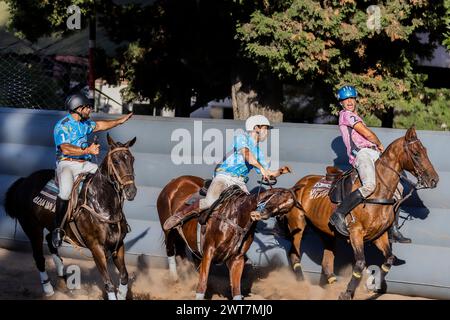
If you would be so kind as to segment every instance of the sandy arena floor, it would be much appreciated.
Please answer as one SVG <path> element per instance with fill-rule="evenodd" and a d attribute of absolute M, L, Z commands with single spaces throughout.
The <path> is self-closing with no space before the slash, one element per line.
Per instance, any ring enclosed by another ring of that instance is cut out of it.
<path fill-rule="evenodd" d="M 64 258 L 65 265 L 77 264 L 81 269 L 82 289 L 70 291 L 66 288 L 64 282 L 57 280 L 55 269 L 51 257 L 47 256 L 47 269 L 55 289 L 55 294 L 50 298 L 43 296 L 39 279 L 39 275 L 30 252 L 17 252 L 4 249 L 0 249 L 0 299 L 82 299 L 86 300 L 97 299 L 102 299 L 103 295 L 102 291 L 103 285 L 99 274 L 92 260 Z M 326 288 L 304 282 L 297 282 L 293 274 L 290 270 L 281 269 L 271 272 L 266 276 L 249 281 L 244 271 L 242 288 L 245 299 L 302 299 L 306 300 L 319 299 L 337 299 L 338 295 L 345 287 L 347 279 Z M 135 266 L 128 266 L 131 282 L 131 292 L 128 298 L 139 299 L 193 299 L 195 295 L 195 289 L 198 277 L 196 272 L 190 263 L 180 263 L 178 269 L 181 278 L 175 285 L 169 281 L 168 270 L 163 269 L 139 268 Z M 209 280 L 207 298 L 216 299 L 227 299 L 229 295 L 228 279 L 227 275 L 215 276 L 214 271 Z M 423 298 L 386 294 L 377 297 L 368 292 L 362 284 L 356 292 L 355 299 L 378 299 L 388 300 L 423 299 Z M 114 282 L 118 284 L 117 275 L 114 271 Z"/>

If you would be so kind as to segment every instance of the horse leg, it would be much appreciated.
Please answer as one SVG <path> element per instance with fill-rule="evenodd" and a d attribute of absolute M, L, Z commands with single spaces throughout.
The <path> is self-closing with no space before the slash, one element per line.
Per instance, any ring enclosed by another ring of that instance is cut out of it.
<path fill-rule="evenodd" d="M 59 256 L 58 251 L 53 245 L 52 240 L 52 235 L 50 231 L 46 236 L 47 245 L 52 256 L 57 272 L 58 277 L 63 278 L 65 278 L 64 271 L 64 266 L 63 259 Z"/>
<path fill-rule="evenodd" d="M 196 300 L 203 300 L 206 291 L 209 272 L 210 267 L 212 259 L 212 253 L 214 248 L 209 247 L 205 252 L 202 259 L 200 266 L 199 275 L 199 280 L 196 292 Z"/>
<path fill-rule="evenodd" d="M 241 279 L 243 271 L 244 265 L 244 258 L 242 255 L 240 258 L 234 259 L 227 263 L 229 269 L 230 275 L 230 283 L 233 300 L 242 300 L 241 289 Z"/>
<path fill-rule="evenodd" d="M 107 294 L 108 300 L 116 300 L 115 288 L 111 280 L 107 267 L 107 261 L 105 252 L 103 247 L 97 244 L 90 248 L 93 256 L 94 261 L 102 277 L 103 283 L 104 281 L 105 289 Z"/>
<path fill-rule="evenodd" d="M 33 256 L 37 267 L 40 273 L 40 278 L 42 287 L 44 292 L 46 296 L 51 296 L 55 293 L 49 277 L 45 269 L 45 258 L 43 252 L 43 228 L 36 226 L 32 226 L 23 221 L 20 221 L 23 230 L 30 240 L 31 246 L 32 246 Z"/>
<path fill-rule="evenodd" d="M 165 233 L 166 242 L 166 253 L 168 258 L 169 272 L 170 279 L 173 283 L 178 281 L 178 275 L 176 265 L 175 247 L 176 235 L 176 231 L 174 230 L 170 230 L 169 232 Z"/>
<path fill-rule="evenodd" d="M 125 253 L 123 241 L 120 246 L 118 248 L 116 254 L 113 258 L 114 263 L 120 273 L 120 282 L 117 294 L 117 299 L 120 300 L 125 300 L 127 295 L 128 289 L 128 274 L 127 269 L 125 263 Z"/>
<path fill-rule="evenodd" d="M 298 281 L 303 281 L 304 278 L 300 261 L 301 253 L 301 242 L 303 234 L 306 224 L 305 214 L 303 210 L 296 208 L 291 210 L 288 216 L 288 223 L 289 229 L 291 233 L 292 239 L 292 247 L 290 255 L 291 264 L 295 275 Z"/>
<path fill-rule="evenodd" d="M 378 249 L 382 252 L 385 258 L 385 261 L 381 267 L 380 287 L 378 288 L 378 292 L 385 292 L 387 285 L 385 279 L 386 276 L 395 260 L 395 255 L 392 254 L 392 249 L 389 240 L 388 234 L 387 230 L 384 234 L 374 241 L 374 243 Z"/>
<path fill-rule="evenodd" d="M 355 226 L 350 233 L 350 240 L 354 253 L 355 261 L 355 265 L 353 266 L 353 270 L 351 279 L 348 284 L 346 291 L 340 294 L 339 299 L 342 300 L 349 300 L 353 298 L 355 291 L 361 280 L 362 274 L 363 269 L 364 271 L 365 265 L 364 244 L 363 237 L 363 233 L 362 226 Z"/>
<path fill-rule="evenodd" d="M 324 250 L 322 262 L 322 276 L 320 278 L 325 277 L 324 282 L 321 278 L 321 284 L 326 281 L 327 284 L 332 284 L 337 281 L 337 277 L 334 273 L 334 260 L 335 256 L 334 252 L 335 248 L 335 239 L 334 239 L 327 235 L 321 234 L 320 236 L 322 240 L 324 246 Z"/>

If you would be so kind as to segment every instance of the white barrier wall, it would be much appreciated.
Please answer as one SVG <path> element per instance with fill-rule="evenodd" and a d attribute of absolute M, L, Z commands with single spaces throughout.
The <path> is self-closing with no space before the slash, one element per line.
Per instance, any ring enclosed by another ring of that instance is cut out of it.
<path fill-rule="evenodd" d="M 156 210 L 156 200 L 160 191 L 171 179 L 181 175 L 189 174 L 209 178 L 215 165 L 202 163 L 202 154 L 211 142 L 210 136 L 231 129 L 243 128 L 243 122 L 227 120 L 204 120 L 135 116 L 128 123 L 109 131 L 114 139 L 123 142 L 137 136 L 137 141 L 132 151 L 136 159 L 135 166 L 138 193 L 134 201 L 125 203 L 125 213 L 132 229 L 125 242 L 130 259 L 141 255 L 150 257 L 159 264 L 165 265 L 165 251 L 162 245 L 162 233 Z M 418 131 L 418 135 L 428 150 L 429 156 L 440 177 L 438 188 L 431 190 L 421 190 L 402 206 L 402 217 L 407 217 L 401 230 L 407 236 L 413 238 L 413 243 L 406 245 L 394 244 L 394 251 L 399 258 L 405 260 L 404 264 L 393 268 L 388 277 L 389 291 L 407 294 L 417 294 L 433 297 L 450 298 L 450 280 L 447 275 L 450 265 L 450 191 L 449 132 Z M 4 194 L 11 183 L 20 176 L 25 176 L 36 170 L 55 167 L 55 153 L 53 139 L 53 126 L 66 113 L 50 111 L 0 108 L 0 200 L 2 204 Z M 289 187 L 306 174 L 322 174 L 326 166 L 333 164 L 345 169 L 348 165 L 343 143 L 337 125 L 279 124 L 273 134 L 267 150 L 279 150 L 280 164 L 293 167 L 294 174 L 280 177 L 278 186 Z M 250 261 L 255 265 L 264 266 L 276 259 L 282 263 L 287 263 L 286 249 L 290 248 L 286 239 L 260 234 L 249 252 Z M 312 275 L 320 273 L 321 246 L 313 232 L 308 230 L 304 240 L 302 262 L 304 269 Z M 4 208 L 0 206 L 0 242 L 5 246 L 13 246 L 27 240 L 20 229 L 14 236 L 14 221 L 5 215 Z M 174 165 L 171 153 L 180 142 L 176 137 L 180 130 L 187 130 L 191 137 L 189 144 L 194 155 L 190 160 L 192 164 Z M 386 146 L 395 139 L 403 135 L 405 130 L 374 128 L 375 132 Z M 103 151 L 99 159 L 103 158 L 106 147 L 106 133 L 99 133 Z M 368 254 L 368 262 L 380 262 L 380 254 Z M 250 188 L 256 187 L 256 177 L 253 173 L 249 183 Z M 345 256 L 349 255 L 348 247 L 343 245 L 342 251 Z M 272 146 L 278 135 L 279 149 Z M 341 262 L 337 261 L 338 266 L 350 261 L 345 259 Z M 216 158 L 221 159 L 224 154 L 218 154 Z M 263 245 L 268 241 L 275 245 Z M 102 115 L 103 119 L 114 116 Z M 224 137 L 222 144 L 227 144 Z"/>

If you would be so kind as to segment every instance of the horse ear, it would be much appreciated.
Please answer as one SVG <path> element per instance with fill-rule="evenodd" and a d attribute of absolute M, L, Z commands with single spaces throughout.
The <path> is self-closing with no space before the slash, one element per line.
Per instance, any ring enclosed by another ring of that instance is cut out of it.
<path fill-rule="evenodd" d="M 405 135 L 405 137 L 407 141 L 411 141 L 417 139 L 417 133 L 416 135 L 415 125 L 412 125 L 407 131 Z"/>
<path fill-rule="evenodd" d="M 135 143 L 137 139 L 135 136 L 132 140 L 128 141 L 125 145 L 127 147 L 132 147 Z"/>
<path fill-rule="evenodd" d="M 107 140 L 108 144 L 112 147 L 115 147 L 116 145 L 115 141 L 110 137 L 109 133 L 107 133 Z"/>

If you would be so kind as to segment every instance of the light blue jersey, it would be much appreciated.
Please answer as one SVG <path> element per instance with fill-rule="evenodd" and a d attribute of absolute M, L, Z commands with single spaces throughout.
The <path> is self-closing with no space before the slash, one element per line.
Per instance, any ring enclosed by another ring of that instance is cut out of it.
<path fill-rule="evenodd" d="M 253 139 L 250 135 L 246 134 L 240 134 L 234 137 L 233 149 L 229 152 L 233 152 L 224 160 L 224 162 L 217 167 L 214 175 L 220 173 L 243 178 L 246 182 L 248 179 L 248 175 L 253 167 L 259 175 L 260 172 L 259 169 L 246 162 L 243 156 L 239 151 L 243 148 L 248 148 L 248 149 L 262 166 L 266 169 L 268 169 L 268 165 L 266 161 L 263 153 L 259 146 Z"/>
<path fill-rule="evenodd" d="M 59 121 L 58 121 L 54 128 L 54 139 L 56 147 L 56 152 L 57 162 L 68 158 L 86 160 L 91 160 L 92 155 L 88 155 L 72 156 L 63 154 L 59 146 L 62 144 L 69 144 L 80 147 L 88 147 L 88 140 L 87 136 L 92 133 L 96 126 L 96 122 L 91 120 L 81 121 L 76 121 L 70 113 L 66 116 Z"/>

